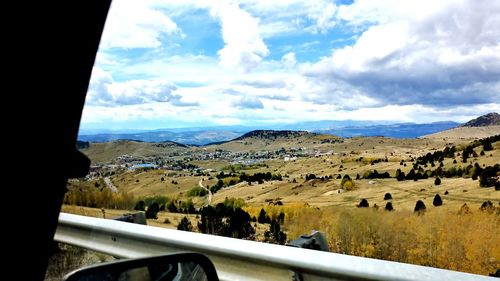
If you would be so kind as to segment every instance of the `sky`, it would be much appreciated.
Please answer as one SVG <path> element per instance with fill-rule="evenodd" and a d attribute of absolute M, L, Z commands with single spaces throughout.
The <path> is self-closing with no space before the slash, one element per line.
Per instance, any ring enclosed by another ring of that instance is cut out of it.
<path fill-rule="evenodd" d="M 359 120 L 424 123 L 442 121 L 463 122 L 489 112 L 500 112 L 500 1 L 496 0 L 361 0 L 357 1 L 297 0 L 244 0 L 240 1 L 210 0 L 114 0 L 110 9 L 92 73 L 82 118 L 81 129 L 125 130 L 236 125 L 256 126 L 322 120 Z"/>

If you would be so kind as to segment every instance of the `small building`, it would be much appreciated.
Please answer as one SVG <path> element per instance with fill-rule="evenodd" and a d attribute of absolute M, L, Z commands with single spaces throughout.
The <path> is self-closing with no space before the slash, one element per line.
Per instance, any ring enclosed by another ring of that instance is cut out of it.
<path fill-rule="evenodd" d="M 146 163 L 142 164 L 142 163 L 140 164 L 135 164 L 128 168 L 129 170 L 144 169 L 156 169 L 157 167 L 157 165 L 150 163 Z"/>

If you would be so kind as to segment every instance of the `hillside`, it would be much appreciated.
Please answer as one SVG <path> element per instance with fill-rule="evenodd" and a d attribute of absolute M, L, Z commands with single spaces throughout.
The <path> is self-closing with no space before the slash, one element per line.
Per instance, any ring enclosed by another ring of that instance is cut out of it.
<path fill-rule="evenodd" d="M 302 131 L 282 130 L 256 130 L 249 132 L 233 140 L 244 140 L 250 138 L 272 139 L 285 138 L 295 138 L 308 135 L 313 135 L 313 134 L 306 131 Z"/>
<path fill-rule="evenodd" d="M 421 138 L 432 139 L 442 139 L 452 141 L 468 140 L 477 139 L 488 137 L 500 134 L 500 125 L 494 125 L 496 126 L 472 127 L 459 127 L 437 133 L 432 134 L 424 136 Z"/>
<path fill-rule="evenodd" d="M 90 158 L 93 164 L 100 163 L 109 163 L 114 161 L 119 157 L 125 155 L 140 158 L 144 157 L 165 156 L 169 156 L 184 151 L 188 151 L 190 147 L 173 142 L 149 143 L 130 140 L 120 140 L 116 141 L 99 143 L 90 143 L 88 147 L 80 150 Z"/>
<path fill-rule="evenodd" d="M 315 133 L 311 133 L 306 131 L 276 130 L 254 130 L 230 141 L 206 146 L 205 148 L 210 151 L 220 149 L 235 152 L 248 152 L 252 151 L 273 152 L 276 150 L 288 149 L 295 150 L 306 149 L 313 150 L 318 149 L 320 150 L 328 144 L 343 142 L 343 139 L 335 136 Z"/>
<path fill-rule="evenodd" d="M 156 202 L 159 206 L 158 219 L 149 219 L 147 224 L 175 228 L 183 216 L 188 216 L 194 231 L 204 232 L 199 226 L 203 219 L 193 214 L 205 206 L 242 206 L 250 217 L 259 217 L 263 209 L 272 219 L 285 216 L 280 226 L 290 240 L 315 229 L 325 233 L 332 251 L 398 261 L 410 260 L 419 264 L 426 264 L 427 258 L 422 259 L 422 253 L 432 252 L 435 248 L 449 249 L 434 266 L 451 269 L 463 259 L 463 252 L 473 253 L 471 266 L 459 268 L 464 271 L 488 274 L 498 268 L 498 220 L 500 196 L 498 177 L 500 173 L 500 142 L 498 138 L 475 141 L 479 129 L 489 134 L 498 126 L 457 128 L 455 138 L 429 138 L 403 139 L 380 137 L 367 137 L 343 138 L 300 131 L 254 131 L 229 142 L 201 147 L 188 147 L 174 143 L 150 143 L 130 141 L 118 141 L 106 143 L 92 143 L 83 151 L 96 163 L 107 164 L 94 166 L 90 178 L 70 180 L 64 204 L 84 206 L 93 208 L 72 207 L 73 212 L 100 216 L 104 207 L 107 214 L 117 214 L 112 209 L 133 210 L 142 200 L 147 207 Z M 255 241 L 265 241 L 270 222 L 256 220 L 250 224 L 255 228 Z M 155 163 L 159 168 L 127 168 L 140 163 Z M 413 212 L 418 201 L 426 206 L 425 214 Z M 393 258 L 392 254 L 400 249 L 412 249 L 401 257 Z M 379 242 L 365 237 L 384 237 Z M 385 249 L 389 245 L 396 245 L 396 249 Z M 471 138 L 463 137 L 467 129 Z M 344 249 L 350 245 L 356 246 L 348 251 Z M 367 227 L 375 232 L 366 233 Z M 448 237 L 454 237 L 450 245 Z"/>
<path fill-rule="evenodd" d="M 480 127 L 493 126 L 500 125 L 500 114 L 494 112 L 479 117 L 471 120 L 466 123 L 461 126 L 463 127 Z"/>
<path fill-rule="evenodd" d="M 343 137 L 375 136 L 382 136 L 396 138 L 415 138 L 453 128 L 459 125 L 459 123 L 451 122 L 437 122 L 433 123 L 427 124 L 403 123 L 384 125 L 354 126 L 350 126 L 316 131 L 322 133 L 335 135 Z"/>
<path fill-rule="evenodd" d="M 393 178 L 399 168 L 408 175 L 413 163 L 413 159 L 442 149 L 446 146 L 455 145 L 459 147 L 471 142 L 460 136 L 456 139 L 429 138 L 413 139 L 396 139 L 380 137 L 369 137 L 345 139 L 336 137 L 305 132 L 280 131 L 253 131 L 235 140 L 223 144 L 204 147 L 186 147 L 173 143 L 146 143 L 130 141 L 118 141 L 107 143 L 91 143 L 89 148 L 83 150 L 94 162 L 123 163 L 117 160 L 119 156 L 127 155 L 136 157 L 136 161 L 143 159 L 148 162 L 158 161 L 165 162 L 166 170 L 125 172 L 112 178 L 117 189 L 130 192 L 135 196 L 159 195 L 167 191 L 168 195 L 181 198 L 204 177 L 206 186 L 214 186 L 217 182 L 216 175 L 222 171 L 235 173 L 244 172 L 248 174 L 265 173 L 279 174 L 283 176 L 283 181 L 268 181 L 256 187 L 245 182 L 222 189 L 214 194 L 214 202 L 221 202 L 227 197 L 236 197 L 244 199 L 249 205 L 259 205 L 278 198 L 284 203 L 303 202 L 317 206 L 338 206 L 353 207 L 362 197 L 380 206 L 385 203 L 381 196 L 389 191 L 398 198 L 397 203 L 398 209 L 411 210 L 416 200 L 422 198 L 429 200 L 438 190 L 434 185 L 434 178 L 400 182 L 393 179 L 365 179 L 355 180 L 356 189 L 348 192 L 342 188 L 340 176 L 348 175 L 353 179 L 376 170 L 380 173 L 388 172 Z M 455 210 L 465 203 L 477 207 L 488 199 L 499 200 L 500 194 L 493 189 L 480 188 L 477 181 L 470 180 L 470 178 L 456 178 L 444 179 L 438 193 L 450 192 L 447 207 Z M 493 150 L 474 158 L 469 164 L 478 163 L 481 167 L 492 166 L 499 163 L 500 143 L 495 143 Z M 444 170 L 460 168 L 464 170 L 468 164 L 454 162 L 454 158 L 446 158 L 441 165 Z M 457 128 L 457 134 L 466 130 L 475 130 L 475 137 L 478 130 L 492 131 L 491 127 L 481 128 Z M 319 177 L 331 177 L 326 180 L 306 180 L 307 174 L 314 174 Z M 196 171 L 197 167 L 209 170 L 210 175 Z M 239 176 L 232 176 L 224 182 L 230 185 L 229 181 Z M 478 147 L 475 151 L 478 156 L 482 148 Z M 434 170 L 433 166 L 425 166 L 424 169 Z M 461 160 L 458 151 L 455 156 L 457 160 Z M 174 166 L 182 169 L 173 169 Z"/>

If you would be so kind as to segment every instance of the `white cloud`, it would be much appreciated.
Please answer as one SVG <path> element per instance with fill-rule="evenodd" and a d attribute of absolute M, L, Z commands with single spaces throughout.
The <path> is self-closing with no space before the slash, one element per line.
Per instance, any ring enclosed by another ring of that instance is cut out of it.
<path fill-rule="evenodd" d="M 316 24 L 309 28 L 312 32 L 316 33 L 317 32 L 324 33 L 335 26 L 336 22 L 335 15 L 337 10 L 337 6 L 333 3 L 329 3 L 324 1 L 317 1 L 316 3 L 312 2 L 308 13 L 308 17 L 313 20 L 314 20 Z"/>
<path fill-rule="evenodd" d="M 324 0 L 311 0 L 307 1 L 299 0 L 276 0 L 272 1 L 264 0 L 244 0 L 240 1 L 243 7 L 253 15 L 258 16 L 263 21 L 263 31 L 266 37 L 284 33 L 297 32 L 324 33 L 333 28 L 336 24 L 336 20 L 337 7 L 334 1 Z M 277 29 L 270 28 L 275 26 Z"/>
<path fill-rule="evenodd" d="M 151 2 L 147 1 L 123 0 L 115 0 L 112 4 L 107 18 L 100 47 L 105 49 L 112 48 L 153 48 L 161 46 L 160 36 L 163 34 L 170 35 L 177 33 L 182 34 L 177 25 L 166 15 L 162 12 L 155 9 Z"/>
<path fill-rule="evenodd" d="M 220 20 L 222 36 L 225 44 L 224 48 L 218 51 L 220 59 L 221 65 L 229 67 L 239 67 L 246 71 L 248 71 L 256 67 L 261 61 L 265 57 L 269 54 L 269 50 L 263 41 L 259 33 L 259 20 L 253 17 L 247 12 L 241 9 L 237 3 L 223 1 L 218 3 L 212 7 L 211 14 Z"/>
<path fill-rule="evenodd" d="M 286 53 L 288 54 L 283 55 L 283 58 L 282 56 L 281 61 L 286 68 L 291 68 L 295 66 L 297 62 L 296 58 L 295 53 L 291 52 Z"/>
<path fill-rule="evenodd" d="M 94 67 L 87 95 L 86 104 L 91 105 L 121 106 L 152 103 L 156 102 L 165 103 L 169 103 L 175 106 L 194 106 L 199 104 L 195 101 L 185 101 L 182 96 L 176 93 L 177 87 L 169 82 L 161 80 L 131 80 L 123 82 L 115 82 L 110 74 L 98 67 Z"/>
<path fill-rule="evenodd" d="M 245 96 L 233 102 L 233 105 L 239 108 L 246 109 L 260 109 L 264 108 L 264 106 L 261 100 L 255 97 L 249 97 Z"/>
<path fill-rule="evenodd" d="M 463 0 L 459 1 L 403 1 L 387 0 L 371 1 L 359 0 L 350 5 L 336 6 L 333 1 L 319 0 L 310 1 L 294 0 L 263 1 L 259 0 L 227 1 L 168 0 L 118 1 L 114 4 L 123 9 L 110 18 L 97 59 L 89 89 L 83 122 L 124 122 L 125 126 L 142 120 L 156 124 L 168 121 L 177 124 L 211 124 L 286 123 L 310 120 L 340 119 L 432 122 L 442 120 L 463 121 L 490 111 L 499 111 L 500 83 L 500 2 Z M 165 44 L 177 44 L 164 39 L 169 36 L 180 40 L 181 29 L 170 19 L 176 19 L 183 29 L 182 15 L 195 19 L 211 17 L 219 21 L 223 47 L 208 50 L 202 46 L 172 54 L 165 54 Z M 315 58 L 310 54 L 325 47 L 326 42 L 353 42 L 352 45 L 332 50 L 325 58 Z M 144 55 L 140 49 L 131 57 L 114 48 L 155 48 Z M 328 31 L 336 29 L 347 33 L 344 38 Z M 308 54 L 313 58 L 304 64 Z"/>
<path fill-rule="evenodd" d="M 354 45 L 334 50 L 331 56 L 323 59 L 304 71 L 331 92 L 331 86 L 341 81 L 351 85 L 363 94 L 386 104 L 428 104 L 436 106 L 487 103 L 500 100 L 498 88 L 500 70 L 500 2 L 490 1 L 391 1 L 362 1 L 339 8 L 339 17 L 353 25 L 361 25 L 372 24 L 359 37 Z M 324 99 L 329 99 L 327 94 Z"/>

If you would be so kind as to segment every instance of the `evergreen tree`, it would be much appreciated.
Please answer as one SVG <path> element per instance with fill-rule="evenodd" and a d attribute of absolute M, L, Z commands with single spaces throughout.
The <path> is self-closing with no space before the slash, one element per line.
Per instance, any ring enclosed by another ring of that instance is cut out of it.
<path fill-rule="evenodd" d="M 363 198 L 360 202 L 358 206 L 356 206 L 360 208 L 365 207 L 369 207 L 369 204 L 367 200 Z"/>
<path fill-rule="evenodd" d="M 275 242 L 273 243 L 284 245 L 286 241 L 287 236 L 286 235 L 281 229 L 280 224 L 275 220 L 270 221 L 270 226 L 269 230 L 264 233 L 265 241 L 270 242 Z"/>
<path fill-rule="evenodd" d="M 145 202 L 141 200 L 142 201 L 138 201 L 135 206 L 134 209 L 134 210 L 139 211 L 144 211 L 145 209 Z"/>
<path fill-rule="evenodd" d="M 393 211 L 394 209 L 391 202 L 387 202 L 386 207 L 385 205 L 385 210 L 389 211 Z"/>
<path fill-rule="evenodd" d="M 180 222 L 177 227 L 178 230 L 189 231 L 193 231 L 193 228 L 191 223 L 189 219 L 185 216 Z"/>
<path fill-rule="evenodd" d="M 441 206 L 443 203 L 441 197 L 440 198 L 439 194 L 436 194 L 433 201 L 433 205 L 436 207 Z"/>
<path fill-rule="evenodd" d="M 146 213 L 146 218 L 153 219 L 157 219 L 157 213 L 158 213 L 160 209 L 158 203 L 154 202 L 147 208 Z"/>
<path fill-rule="evenodd" d="M 484 141 L 483 144 L 483 150 L 485 151 L 489 151 L 493 150 L 493 148 L 491 142 L 487 141 Z"/>
<path fill-rule="evenodd" d="M 416 212 L 420 213 L 425 211 L 426 209 L 426 207 L 423 201 L 419 200 L 416 203 L 414 210 Z"/>
<path fill-rule="evenodd" d="M 262 208 L 257 219 L 258 222 L 262 224 L 267 223 L 271 222 L 269 217 L 266 213 L 264 209 Z"/>
<path fill-rule="evenodd" d="M 441 179 L 438 177 L 437 176 L 434 182 L 435 185 L 437 186 L 441 184 Z"/>

